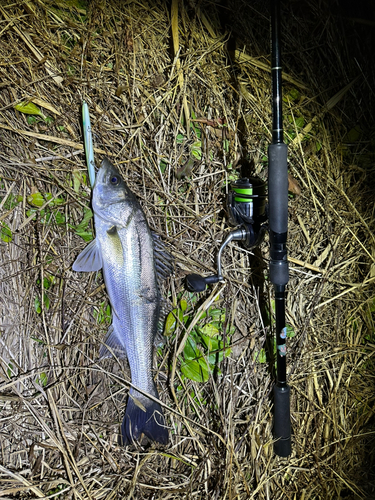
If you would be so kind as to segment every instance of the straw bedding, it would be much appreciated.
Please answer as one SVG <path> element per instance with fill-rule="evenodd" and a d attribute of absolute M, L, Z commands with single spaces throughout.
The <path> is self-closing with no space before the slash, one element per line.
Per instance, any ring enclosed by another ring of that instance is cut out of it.
<path fill-rule="evenodd" d="M 285 2 L 283 7 L 284 119 L 292 186 L 289 207 L 290 280 L 287 299 L 288 347 L 288 374 L 292 392 L 293 455 L 287 460 L 275 457 L 272 448 L 273 323 L 272 288 L 267 278 L 268 240 L 252 253 L 233 243 L 225 250 L 223 264 L 226 281 L 209 289 L 197 298 L 184 292 L 184 277 L 188 272 L 214 273 L 216 253 L 228 229 L 225 196 L 228 185 L 241 171 L 267 179 L 266 153 L 271 137 L 271 93 L 269 63 L 269 13 L 263 2 L 178 2 L 51 0 L 13 2 L 2 0 L 0 4 L 0 225 L 0 375 L 0 498 L 148 499 L 201 498 L 224 499 L 338 499 L 374 498 L 374 312 L 375 248 L 373 204 L 374 184 L 373 69 L 366 58 L 373 39 L 373 14 L 370 3 L 363 3 L 362 20 L 328 2 Z M 121 448 L 116 442 L 131 380 L 127 364 L 114 360 L 98 362 L 98 349 L 110 322 L 107 297 L 101 274 L 78 275 L 71 270 L 72 262 L 92 236 L 92 219 L 79 111 L 83 98 L 89 106 L 98 164 L 104 154 L 117 164 L 141 202 L 151 226 L 175 257 L 176 269 L 163 291 L 171 310 L 186 299 L 186 315 L 202 329 L 211 320 L 200 316 L 212 306 L 222 312 L 221 336 L 232 349 L 204 383 L 188 379 L 181 370 L 182 341 L 189 334 L 181 321 L 155 354 L 155 375 L 171 434 L 168 447 Z M 34 103 L 40 115 L 24 114 L 26 104 Z"/>

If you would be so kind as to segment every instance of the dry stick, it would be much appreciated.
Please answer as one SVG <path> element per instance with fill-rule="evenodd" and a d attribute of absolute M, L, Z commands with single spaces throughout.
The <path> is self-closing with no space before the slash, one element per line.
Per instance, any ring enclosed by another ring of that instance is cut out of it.
<path fill-rule="evenodd" d="M 65 451 L 60 441 L 40 415 L 38 411 L 30 404 L 28 400 L 24 399 L 21 394 L 15 386 L 13 389 L 19 396 L 30 413 L 39 423 L 43 430 L 63 456 L 65 455 Z M 74 488 L 74 483 L 71 478 L 71 487 Z M 42 496 L 38 498 L 44 498 L 43 494 Z M 67 471 L 69 475 L 69 468 Z M 78 492 L 76 492 L 79 496 Z"/>
<path fill-rule="evenodd" d="M 319 212 L 317 206 L 317 202 L 311 183 L 311 177 L 308 172 L 307 165 L 305 160 L 305 156 L 304 151 L 302 147 L 302 143 L 300 137 L 299 139 L 299 135 L 297 135 L 298 139 L 297 143 L 300 150 L 301 157 L 303 161 L 303 164 L 308 182 L 309 187 L 311 196 L 312 197 L 315 208 L 316 213 L 320 226 L 321 222 Z M 296 133 L 298 132 L 293 112 L 291 110 L 294 125 Z"/>
<path fill-rule="evenodd" d="M 16 26 L 13 25 L 13 29 L 18 35 L 25 43 L 29 49 L 35 56 L 39 63 L 44 62 L 45 67 L 47 72 L 53 79 L 58 86 L 61 86 L 63 79 L 61 76 L 57 76 L 58 71 L 54 68 L 52 64 L 46 60 L 45 56 L 43 56 L 41 52 L 36 48 L 27 32 L 21 30 Z M 10 18 L 2 7 L 0 7 L 0 11 L 1 11 L 5 19 L 12 22 L 11 18 Z"/>
<path fill-rule="evenodd" d="M 369 234 L 369 235 L 375 244 L 375 238 L 374 234 L 357 209 L 353 204 L 349 197 L 347 196 L 346 192 L 339 187 L 329 176 L 328 180 L 342 196 L 344 196 L 351 209 L 355 212 L 361 222 L 367 230 Z"/>
<path fill-rule="evenodd" d="M 51 142 L 70 147 L 83 151 L 83 144 L 79 143 L 69 140 L 54 136 L 52 136 L 31 132 L 26 130 L 16 129 L 12 127 L 2 124 L 0 124 L 0 128 L 11 131 L 18 134 L 34 138 L 48 142 Z M 110 156 L 114 154 L 98 148 L 94 148 L 94 152 L 104 154 Z"/>
<path fill-rule="evenodd" d="M 239 50 L 235 50 L 235 58 L 238 64 L 248 63 L 252 65 L 269 73 L 271 72 L 271 66 L 270 62 L 264 63 L 254 58 Z M 282 71 L 282 79 L 289 82 L 302 89 L 309 90 L 310 88 L 301 82 L 295 79 Z"/>
<path fill-rule="evenodd" d="M 48 401 L 51 408 L 56 425 L 60 432 L 60 434 L 63 439 L 68 457 L 64 452 L 64 457 L 67 469 L 68 475 L 72 485 L 74 484 L 71 475 L 69 464 L 71 465 L 78 479 L 82 485 L 89 499 L 93 499 L 92 498 L 82 477 L 68 442 L 66 438 L 65 433 L 55 401 L 55 400 L 50 390 L 46 391 L 48 396 Z"/>
<path fill-rule="evenodd" d="M 373 262 L 374 264 L 375 262 L 375 258 L 368 250 L 360 240 L 357 235 L 353 232 L 351 228 L 348 226 L 346 229 L 352 234 L 353 238 L 355 238 L 357 242 L 362 248 L 364 251 Z M 332 205 L 330 205 L 330 207 L 335 213 L 339 219 L 343 222 L 344 222 L 341 216 L 340 215 Z M 335 267 L 334 265 L 332 269 Z"/>
<path fill-rule="evenodd" d="M 178 13 L 178 0 L 172 0 L 171 13 L 171 25 L 173 44 L 174 52 L 176 59 L 176 65 L 179 85 L 181 90 L 183 93 L 183 107 L 185 116 L 186 124 L 186 130 L 187 138 L 191 137 L 190 136 L 190 116 L 189 109 L 186 96 L 184 92 L 184 78 L 179 57 L 179 36 Z"/>
<path fill-rule="evenodd" d="M 294 145 L 302 141 L 303 138 L 312 130 L 312 126 L 329 111 L 339 102 L 350 89 L 357 80 L 358 80 L 359 76 L 351 82 L 333 96 L 325 105 L 320 113 L 313 117 L 311 121 L 306 125 L 300 133 L 297 133 L 296 137 L 290 143 Z"/>
<path fill-rule="evenodd" d="M 24 485 L 28 488 L 39 498 L 45 498 L 45 494 L 36 486 L 32 485 L 28 480 L 21 475 L 11 471 L 0 465 L 0 471 L 8 476 L 9 476 L 18 481 Z"/>
<path fill-rule="evenodd" d="M 375 280 L 375 277 L 373 277 L 368 279 L 361 283 L 359 283 L 345 290 L 334 297 L 331 298 L 322 303 L 318 304 L 314 309 L 315 310 L 326 305 L 331 302 L 345 295 L 358 289 L 359 288 L 367 286 L 367 285 Z"/>

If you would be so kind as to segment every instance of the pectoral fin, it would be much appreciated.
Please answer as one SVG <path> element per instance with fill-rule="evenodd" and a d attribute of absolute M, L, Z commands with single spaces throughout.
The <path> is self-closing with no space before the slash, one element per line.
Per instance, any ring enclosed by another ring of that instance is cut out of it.
<path fill-rule="evenodd" d="M 98 244 L 95 238 L 78 256 L 73 264 L 72 269 L 78 272 L 86 272 L 97 271 L 102 268 L 102 261 L 101 252 Z"/>

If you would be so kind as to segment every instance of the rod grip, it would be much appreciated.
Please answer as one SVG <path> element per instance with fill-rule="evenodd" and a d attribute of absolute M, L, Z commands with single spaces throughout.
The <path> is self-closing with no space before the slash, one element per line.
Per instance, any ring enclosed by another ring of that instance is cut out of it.
<path fill-rule="evenodd" d="M 287 145 L 283 143 L 271 144 L 268 149 L 268 160 L 269 164 L 268 179 L 269 218 L 269 226 L 271 232 L 278 233 L 287 233 L 288 225 L 288 181 L 287 158 Z"/>
<path fill-rule="evenodd" d="M 274 391 L 274 436 L 277 441 L 274 444 L 274 450 L 275 454 L 281 457 L 288 457 L 291 453 L 291 431 L 290 408 L 290 387 L 286 386 L 280 387 L 275 384 Z"/>

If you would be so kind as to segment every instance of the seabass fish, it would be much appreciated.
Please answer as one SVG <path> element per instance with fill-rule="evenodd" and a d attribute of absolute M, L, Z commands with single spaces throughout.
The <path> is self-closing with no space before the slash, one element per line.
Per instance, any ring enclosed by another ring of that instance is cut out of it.
<path fill-rule="evenodd" d="M 92 204 L 94 215 L 96 237 L 77 258 L 73 265 L 73 271 L 96 271 L 103 269 L 104 280 L 112 308 L 112 323 L 100 352 L 100 357 L 107 357 L 113 352 L 119 357 L 127 357 L 130 365 L 132 384 L 153 397 L 159 399 L 158 393 L 152 375 L 152 367 L 154 339 L 157 332 L 161 306 L 161 301 L 158 280 L 172 272 L 172 261 L 170 255 L 164 251 L 161 242 L 151 232 L 140 204 L 123 180 L 118 170 L 105 158 L 97 175 L 93 190 Z M 123 444 L 128 444 L 144 435 L 154 441 L 164 444 L 168 443 L 168 434 L 160 404 L 131 387 L 126 410 L 122 425 Z"/>

